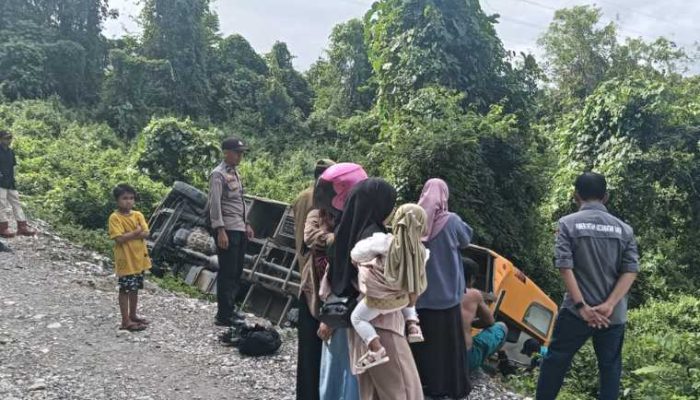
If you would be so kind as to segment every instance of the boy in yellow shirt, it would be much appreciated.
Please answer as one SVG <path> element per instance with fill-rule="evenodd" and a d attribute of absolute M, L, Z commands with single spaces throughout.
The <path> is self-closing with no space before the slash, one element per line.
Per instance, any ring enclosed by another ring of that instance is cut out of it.
<path fill-rule="evenodd" d="M 116 200 L 118 209 L 109 216 L 109 237 L 115 241 L 114 254 L 115 273 L 118 277 L 119 295 L 119 304 L 122 320 L 120 329 L 132 331 L 144 330 L 148 324 L 146 320 L 137 316 L 138 290 L 143 289 L 144 271 L 151 269 L 151 262 L 146 245 L 145 240 L 149 233 L 149 227 L 142 213 L 133 210 L 137 194 L 135 189 L 126 184 L 119 184 L 113 189 L 113 194 Z"/>

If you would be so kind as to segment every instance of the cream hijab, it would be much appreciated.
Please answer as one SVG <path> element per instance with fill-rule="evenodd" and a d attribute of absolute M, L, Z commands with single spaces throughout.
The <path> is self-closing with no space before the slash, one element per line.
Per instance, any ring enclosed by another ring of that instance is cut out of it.
<path fill-rule="evenodd" d="M 421 237 L 426 234 L 428 228 L 426 211 L 418 204 L 404 204 L 398 208 L 394 216 L 392 225 L 393 237 L 385 265 L 384 277 L 393 286 L 397 286 L 409 293 L 421 294 L 427 288 L 427 280 L 425 270 L 425 266 L 428 256 L 428 252 L 421 241 Z"/>

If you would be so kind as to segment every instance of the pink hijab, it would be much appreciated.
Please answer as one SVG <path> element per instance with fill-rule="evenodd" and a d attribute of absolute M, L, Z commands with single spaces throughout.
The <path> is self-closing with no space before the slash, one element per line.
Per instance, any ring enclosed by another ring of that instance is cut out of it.
<path fill-rule="evenodd" d="M 448 204 L 449 192 L 447 184 L 441 179 L 435 178 L 428 180 L 425 184 L 418 203 L 425 211 L 427 215 L 427 235 L 421 238 L 426 242 L 434 238 L 444 227 L 448 220 L 450 214 L 448 210 Z"/>
<path fill-rule="evenodd" d="M 342 211 L 344 207 L 345 201 L 352 188 L 358 183 L 368 178 L 368 176 L 364 170 L 359 164 L 351 163 L 338 163 L 326 169 L 320 177 L 321 180 L 332 183 L 333 190 L 335 194 L 330 204 L 336 209 Z"/>

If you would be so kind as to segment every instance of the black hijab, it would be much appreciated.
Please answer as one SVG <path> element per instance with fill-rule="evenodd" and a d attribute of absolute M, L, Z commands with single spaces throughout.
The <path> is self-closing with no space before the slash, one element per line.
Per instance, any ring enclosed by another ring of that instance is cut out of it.
<path fill-rule="evenodd" d="M 384 222 L 390 215 L 395 205 L 396 199 L 396 191 L 389 183 L 379 178 L 370 178 L 357 184 L 353 189 L 346 201 L 343 213 L 335 230 L 335 243 L 333 251 L 333 259 L 330 265 L 329 274 L 332 292 L 339 296 L 351 296 L 356 297 L 358 293 L 353 284 L 357 279 L 357 270 L 351 263 L 350 252 L 357 242 L 378 232 L 386 232 Z"/>

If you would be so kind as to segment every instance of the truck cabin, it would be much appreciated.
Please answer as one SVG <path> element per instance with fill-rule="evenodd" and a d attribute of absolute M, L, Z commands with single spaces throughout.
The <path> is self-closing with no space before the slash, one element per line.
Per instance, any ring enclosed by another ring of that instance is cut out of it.
<path fill-rule="evenodd" d="M 468 258 L 472 260 L 479 266 L 478 273 L 473 287 L 487 293 L 493 294 L 496 300 L 489 305 L 497 321 L 501 321 L 507 324 L 509 330 L 503 350 L 510 360 L 523 364 L 529 364 L 529 357 L 524 354 L 525 343 L 534 339 L 541 345 L 548 345 L 551 337 L 557 306 L 535 283 L 509 261 L 492 250 L 474 245 L 470 246 L 462 251 L 463 260 Z M 477 334 L 480 330 L 472 329 L 472 335 Z M 468 278 L 465 270 L 465 280 Z"/>

